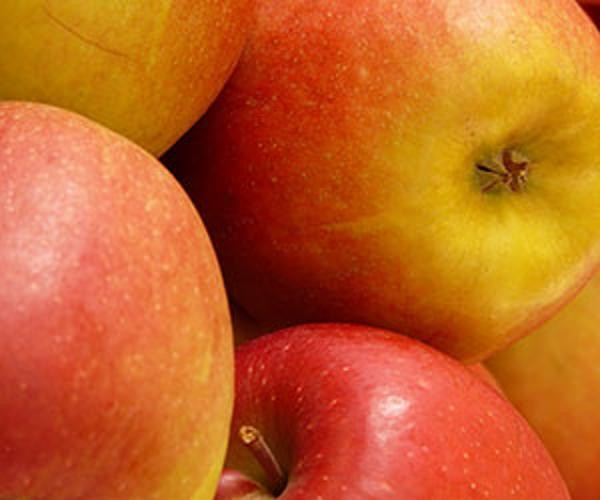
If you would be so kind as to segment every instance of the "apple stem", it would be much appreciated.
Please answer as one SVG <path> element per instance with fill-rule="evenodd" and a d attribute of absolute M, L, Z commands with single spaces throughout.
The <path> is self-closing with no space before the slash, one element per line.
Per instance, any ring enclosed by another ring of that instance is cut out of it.
<path fill-rule="evenodd" d="M 279 495 L 284 490 L 286 483 L 286 478 L 281 467 L 277 461 L 273 453 L 258 429 L 249 425 L 242 425 L 239 430 L 239 436 L 242 442 L 251 452 L 264 471 L 269 484 L 269 488 L 275 495 Z"/>

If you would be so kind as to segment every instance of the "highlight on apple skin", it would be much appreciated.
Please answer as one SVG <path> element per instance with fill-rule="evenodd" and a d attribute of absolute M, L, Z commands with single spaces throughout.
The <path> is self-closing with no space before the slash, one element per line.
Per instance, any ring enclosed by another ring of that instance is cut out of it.
<path fill-rule="evenodd" d="M 455 360 L 413 339 L 394 333 L 356 325 L 315 324 L 295 327 L 263 336 L 243 344 L 236 349 L 236 396 L 226 464 L 217 496 L 219 500 L 242 498 L 280 498 L 284 500 L 314 498 L 325 500 L 383 499 L 437 500 L 481 498 L 508 499 L 569 499 L 566 487 L 549 455 L 538 438 L 525 421 L 499 392 Z"/>
<path fill-rule="evenodd" d="M 214 252 L 199 216 L 182 188 L 159 162 L 133 143 L 76 114 L 40 104 L 0 102 L 0 358 L 0 499 L 103 500 L 212 500 L 225 456 L 233 399 L 233 358 L 232 335 L 225 292 Z"/>
<path fill-rule="evenodd" d="M 0 8 L 0 99 L 39 101 L 77 111 L 124 135 L 156 155 L 161 154 L 192 126 L 218 94 L 237 61 L 245 40 L 251 5 L 250 0 L 96 0 L 74 1 L 50 0 L 1 0 Z"/>
<path fill-rule="evenodd" d="M 274 327 L 317 321 L 344 321 L 368 324 L 410 334 L 466 362 L 477 362 L 533 330 L 576 293 L 598 267 L 600 234 L 600 34 L 573 0 L 428 0 L 334 0 L 316 3 L 308 0 L 258 0 L 249 42 L 231 79 L 209 112 L 168 157 L 202 214 L 217 250 L 229 292 L 251 316 Z"/>

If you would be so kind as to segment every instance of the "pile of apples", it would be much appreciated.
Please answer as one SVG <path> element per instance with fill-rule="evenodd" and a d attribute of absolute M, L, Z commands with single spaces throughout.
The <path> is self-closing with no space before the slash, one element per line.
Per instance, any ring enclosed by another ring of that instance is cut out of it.
<path fill-rule="evenodd" d="M 0 5 L 0 500 L 218 500 L 280 498 L 299 500 L 600 499 L 600 137 L 600 31 L 600 2 L 565 0 L 107 0 L 1 0 Z"/>

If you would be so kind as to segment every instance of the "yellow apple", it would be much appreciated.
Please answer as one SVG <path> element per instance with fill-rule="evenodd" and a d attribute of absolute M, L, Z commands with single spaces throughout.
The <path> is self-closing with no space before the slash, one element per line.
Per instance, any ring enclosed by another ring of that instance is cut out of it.
<path fill-rule="evenodd" d="M 218 93 L 234 66 L 245 38 L 249 1 L 244 0 L 1 0 L 0 8 L 0 99 L 35 100 L 77 111 L 121 133 L 157 155 L 164 151 L 197 120 Z"/>
<path fill-rule="evenodd" d="M 600 275 L 596 275 L 580 294 L 560 312 L 538 330 L 489 360 L 488 365 L 508 397 L 528 420 L 538 433 L 553 456 L 572 493 L 574 500 L 598 500 L 600 492 L 600 355 Z"/>

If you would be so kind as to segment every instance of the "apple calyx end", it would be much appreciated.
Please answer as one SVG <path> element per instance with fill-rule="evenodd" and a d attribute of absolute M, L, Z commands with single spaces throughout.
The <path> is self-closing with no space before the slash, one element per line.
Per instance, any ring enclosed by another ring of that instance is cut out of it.
<path fill-rule="evenodd" d="M 504 149 L 501 153 L 499 158 L 491 161 L 491 166 L 482 162 L 474 164 L 476 169 L 480 174 L 493 177 L 490 181 L 484 184 L 481 189 L 484 194 L 499 186 L 503 186 L 510 191 L 514 193 L 519 193 L 524 191 L 528 178 L 530 163 L 523 155 L 512 149 Z"/>
<path fill-rule="evenodd" d="M 238 431 L 238 435 L 241 441 L 250 451 L 265 473 L 268 484 L 268 489 L 276 496 L 282 493 L 285 488 L 287 481 L 286 476 L 272 451 L 266 442 L 262 434 L 256 427 L 249 425 L 241 425 Z"/>

